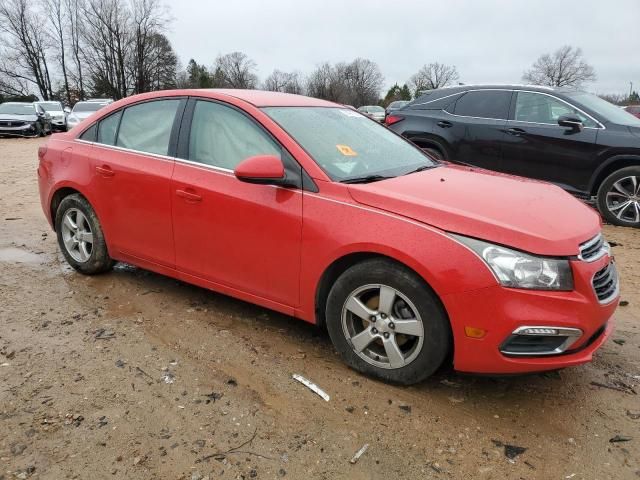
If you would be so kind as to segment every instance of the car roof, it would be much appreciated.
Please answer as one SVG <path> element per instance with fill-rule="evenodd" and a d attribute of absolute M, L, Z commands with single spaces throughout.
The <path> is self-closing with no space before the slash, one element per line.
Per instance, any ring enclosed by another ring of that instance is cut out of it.
<path fill-rule="evenodd" d="M 239 99 L 249 103 L 257 107 L 280 106 L 332 107 L 344 107 L 335 103 L 315 98 L 300 95 L 260 90 L 238 89 L 203 89 L 199 91 L 205 93 L 210 92 L 213 94 L 219 94 Z"/>

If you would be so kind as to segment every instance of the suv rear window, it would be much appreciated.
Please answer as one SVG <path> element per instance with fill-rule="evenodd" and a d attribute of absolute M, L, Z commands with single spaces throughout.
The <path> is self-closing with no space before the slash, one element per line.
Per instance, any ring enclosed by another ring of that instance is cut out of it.
<path fill-rule="evenodd" d="M 468 92 L 457 101 L 453 113 L 456 115 L 472 117 L 495 119 L 507 119 L 512 92 L 499 90 L 480 90 L 478 91 L 472 91 Z"/>

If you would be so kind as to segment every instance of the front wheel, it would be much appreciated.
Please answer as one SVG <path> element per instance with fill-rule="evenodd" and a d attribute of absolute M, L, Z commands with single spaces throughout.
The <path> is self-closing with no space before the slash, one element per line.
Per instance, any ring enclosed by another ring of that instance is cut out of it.
<path fill-rule="evenodd" d="M 375 259 L 356 264 L 339 277 L 330 292 L 326 308 L 327 327 L 334 346 L 348 365 L 365 374 L 393 383 L 409 385 L 423 380 L 435 372 L 443 363 L 451 348 L 451 332 L 447 316 L 435 293 L 412 271 L 392 261 L 384 259 Z"/>
<path fill-rule="evenodd" d="M 597 201 L 598 209 L 606 221 L 614 225 L 623 226 L 640 227 L 640 166 L 631 166 L 616 171 L 610 175 L 604 180 L 599 189 L 597 195 Z"/>
<path fill-rule="evenodd" d="M 58 243 L 68 263 L 76 270 L 84 274 L 91 275 L 101 273 L 111 269 L 114 262 L 109 256 L 104 236 L 98 219 L 93 209 L 87 200 L 79 194 L 73 194 L 66 197 L 61 201 L 56 213 L 55 222 Z"/>

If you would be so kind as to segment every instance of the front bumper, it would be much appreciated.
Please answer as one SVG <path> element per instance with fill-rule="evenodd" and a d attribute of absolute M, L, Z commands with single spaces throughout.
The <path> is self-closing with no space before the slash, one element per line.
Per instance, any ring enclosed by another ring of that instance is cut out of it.
<path fill-rule="evenodd" d="M 570 292 L 538 291 L 506 288 L 498 285 L 478 290 L 446 295 L 442 299 L 450 318 L 454 339 L 454 367 L 458 371 L 491 374 L 511 374 L 550 370 L 577 365 L 591 361 L 593 354 L 610 335 L 613 329 L 612 317 L 619 301 L 619 293 L 605 304 L 599 302 L 592 284 L 594 275 L 612 261 L 608 255 L 592 263 L 577 260 L 572 262 L 575 290 Z M 501 352 L 501 348 L 516 329 L 531 325 L 580 329 L 582 334 L 566 351 L 553 355 L 509 355 Z M 486 334 L 481 338 L 470 338 L 465 333 L 466 326 L 484 330 Z"/>
<path fill-rule="evenodd" d="M 20 126 L 12 127 L 4 126 L 0 126 L 0 135 L 23 136 L 32 136 L 36 135 L 37 131 L 35 125 L 36 124 L 26 124 Z"/>

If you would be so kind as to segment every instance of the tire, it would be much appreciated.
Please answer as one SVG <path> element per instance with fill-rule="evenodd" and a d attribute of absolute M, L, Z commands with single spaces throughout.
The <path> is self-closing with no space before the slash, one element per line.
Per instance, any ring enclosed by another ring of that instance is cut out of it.
<path fill-rule="evenodd" d="M 611 174 L 603 181 L 598 190 L 597 197 L 597 203 L 598 209 L 603 217 L 608 223 L 619 226 L 640 227 L 640 166 L 630 166 L 616 171 Z"/>
<path fill-rule="evenodd" d="M 73 194 L 64 198 L 60 203 L 56 212 L 55 223 L 58 243 L 63 254 L 68 263 L 76 270 L 83 274 L 90 275 L 102 273 L 111 269 L 115 263 L 109 255 L 104 236 L 98 219 L 93 209 L 87 200 L 79 194 Z"/>
<path fill-rule="evenodd" d="M 387 259 L 372 259 L 354 265 L 341 275 L 330 290 L 326 307 L 327 326 L 333 345 L 348 365 L 361 373 L 391 383 L 409 385 L 422 381 L 434 373 L 443 363 L 451 349 L 452 341 L 450 325 L 445 311 L 436 295 L 420 277 L 407 268 Z M 386 306 L 378 309 L 380 298 L 394 299 L 385 302 Z M 357 315 L 352 312 L 357 310 L 362 315 Z"/>
<path fill-rule="evenodd" d="M 44 137 L 45 135 L 42 125 L 40 123 L 36 123 L 36 131 L 35 136 L 38 137 Z"/>

